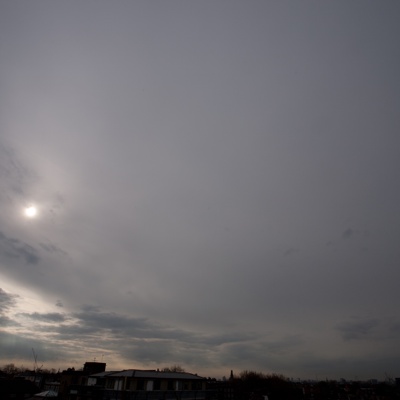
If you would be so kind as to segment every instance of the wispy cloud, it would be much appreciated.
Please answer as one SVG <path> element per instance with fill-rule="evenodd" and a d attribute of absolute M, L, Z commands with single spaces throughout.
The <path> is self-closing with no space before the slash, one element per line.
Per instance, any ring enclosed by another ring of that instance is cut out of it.
<path fill-rule="evenodd" d="M 346 229 L 342 234 L 342 238 L 344 239 L 348 239 L 352 237 L 354 233 L 354 230 L 350 228 Z"/>
<path fill-rule="evenodd" d="M 13 326 L 18 326 L 19 324 L 12 318 L 8 314 L 17 303 L 18 296 L 14 294 L 9 293 L 0 288 L 0 327 Z"/>
<path fill-rule="evenodd" d="M 60 313 L 41 313 L 35 312 L 33 313 L 19 313 L 18 316 L 22 316 L 34 320 L 45 322 L 54 323 L 58 323 L 63 322 L 67 319 L 65 315 Z"/>
<path fill-rule="evenodd" d="M 34 247 L 26 243 L 15 238 L 8 237 L 2 232 L 0 232 L 0 257 L 6 260 L 11 261 L 16 259 L 20 259 L 24 260 L 26 264 L 37 264 L 40 259 L 38 252 Z"/>

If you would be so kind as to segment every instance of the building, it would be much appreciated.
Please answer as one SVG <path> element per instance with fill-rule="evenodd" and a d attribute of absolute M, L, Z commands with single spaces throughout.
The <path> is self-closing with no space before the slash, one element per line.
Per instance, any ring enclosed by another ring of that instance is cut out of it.
<path fill-rule="evenodd" d="M 88 376 L 86 385 L 70 385 L 67 398 L 69 400 L 111 400 L 115 399 L 132 400 L 204 400 L 206 397 L 206 379 L 197 375 L 184 372 L 169 372 L 154 370 L 143 370 L 129 369 L 129 370 L 102 372 Z"/>
<path fill-rule="evenodd" d="M 61 373 L 59 394 L 59 398 L 63 400 L 69 398 L 69 391 L 72 386 L 86 386 L 87 384 L 89 375 L 104 372 L 106 367 L 106 363 L 90 362 L 86 362 L 84 365 L 82 370 L 76 370 L 73 368 L 69 368 Z"/>
<path fill-rule="evenodd" d="M 25 400 L 31 397 L 37 393 L 41 391 L 32 381 L 26 380 L 22 378 L 18 378 L 0 377 L 0 400 Z"/>

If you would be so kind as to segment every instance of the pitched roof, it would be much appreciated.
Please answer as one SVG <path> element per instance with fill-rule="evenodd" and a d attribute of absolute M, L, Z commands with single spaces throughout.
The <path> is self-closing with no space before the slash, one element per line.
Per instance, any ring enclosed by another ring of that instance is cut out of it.
<path fill-rule="evenodd" d="M 54 398 L 58 396 L 58 393 L 54 391 L 50 390 L 46 390 L 48 391 L 45 391 L 38 393 L 34 395 L 34 398 Z"/>

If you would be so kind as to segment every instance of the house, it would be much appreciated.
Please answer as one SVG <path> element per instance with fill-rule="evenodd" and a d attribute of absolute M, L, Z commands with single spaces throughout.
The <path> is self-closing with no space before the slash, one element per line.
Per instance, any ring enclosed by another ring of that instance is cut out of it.
<path fill-rule="evenodd" d="M 145 391 L 188 391 L 205 390 L 206 379 L 194 374 L 183 372 L 168 372 L 153 370 L 142 370 L 130 369 L 126 370 L 106 373 L 106 372 L 89 376 L 88 381 L 88 385 L 95 385 L 100 383 L 108 389 L 118 390 Z"/>
<path fill-rule="evenodd" d="M 69 393 L 71 386 L 83 386 L 87 385 L 88 377 L 89 375 L 104 372 L 106 367 L 106 363 L 92 362 L 86 362 L 84 365 L 82 370 L 76 370 L 73 368 L 69 368 L 61 373 L 60 385 L 59 394 L 59 398 L 64 399 L 68 398 Z"/>
<path fill-rule="evenodd" d="M 31 382 L 37 386 L 41 391 L 48 391 L 50 390 L 57 393 L 59 392 L 60 383 L 59 378 L 60 380 L 60 374 L 55 372 L 43 371 L 39 370 L 33 371 L 26 370 L 26 371 L 18 373 L 15 378 L 27 380 Z"/>
<path fill-rule="evenodd" d="M 183 372 L 169 372 L 154 370 L 143 370 L 129 369 L 129 370 L 102 372 L 88 376 L 87 385 L 75 386 L 71 386 L 69 392 L 68 400 L 122 399 L 127 400 L 202 400 L 206 398 L 206 379 L 194 374 Z"/>

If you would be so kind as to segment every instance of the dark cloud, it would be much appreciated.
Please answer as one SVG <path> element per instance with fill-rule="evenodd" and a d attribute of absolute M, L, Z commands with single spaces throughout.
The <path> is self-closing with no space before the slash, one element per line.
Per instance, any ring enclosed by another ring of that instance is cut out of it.
<path fill-rule="evenodd" d="M 175 346 L 173 342 L 165 340 L 142 340 L 132 339 L 129 343 L 124 345 L 120 352 L 123 357 L 130 360 L 140 359 L 148 363 L 154 362 L 159 363 L 167 363 L 169 360 L 176 359 L 178 363 L 182 361 L 181 356 L 177 353 L 179 346 Z"/>
<path fill-rule="evenodd" d="M 67 253 L 52 243 L 39 243 L 39 246 L 44 250 L 47 252 L 59 255 L 67 256 Z"/>
<path fill-rule="evenodd" d="M 127 316 L 122 315 L 115 312 L 102 312 L 97 308 L 93 310 L 89 309 L 73 314 L 73 318 L 74 317 L 78 319 L 91 326 L 96 327 L 99 329 L 124 330 L 128 329 L 131 330 L 136 330 L 147 329 L 151 328 L 151 324 L 144 318 L 134 318 Z"/>
<path fill-rule="evenodd" d="M 86 306 L 82 311 L 69 316 L 64 320 L 69 320 L 68 324 L 54 325 L 45 327 L 47 334 L 58 342 L 60 340 L 68 341 L 76 349 L 88 346 L 95 340 L 98 346 L 103 346 L 112 351 L 124 359 L 133 361 L 139 359 L 144 363 L 159 362 L 175 362 L 191 364 L 196 364 L 201 358 L 205 361 L 210 358 L 209 352 L 212 348 L 214 354 L 218 354 L 221 348 L 229 344 L 243 342 L 250 343 L 251 339 L 256 339 L 254 334 L 227 333 L 213 335 L 174 328 L 155 323 L 143 318 L 133 318 L 122 314 L 105 312 L 96 306 Z"/>
<path fill-rule="evenodd" d="M 92 338 L 96 333 L 100 340 L 100 338 L 104 331 L 92 326 L 78 323 L 74 323 L 76 324 L 61 325 L 46 327 L 47 331 L 55 334 L 58 338 L 63 339 L 69 340 L 74 339 L 78 337 L 82 340 L 86 338 Z"/>
<path fill-rule="evenodd" d="M 4 327 L 9 326 L 19 326 L 19 324 L 17 322 L 10 318 L 0 313 L 0 326 Z"/>
<path fill-rule="evenodd" d="M 115 337 L 154 340 L 172 340 L 184 342 L 194 342 L 202 340 L 200 335 L 180 329 L 173 328 L 167 325 L 163 325 L 152 322 L 145 318 L 137 318 L 113 312 L 104 312 L 97 308 L 86 307 L 84 311 L 71 315 L 78 320 L 78 327 L 89 326 L 98 332 L 110 331 Z M 220 339 L 208 339 L 220 341 Z"/>
<path fill-rule="evenodd" d="M 243 333 L 233 332 L 226 332 L 228 333 L 204 336 L 200 336 L 195 339 L 200 343 L 203 343 L 209 346 L 220 346 L 225 344 L 234 343 L 245 342 L 249 342 L 253 339 L 258 339 L 256 334 L 247 332 Z"/>
<path fill-rule="evenodd" d="M 0 312 L 3 312 L 7 310 L 16 304 L 16 300 L 18 297 L 18 295 L 8 293 L 1 288 L 0 289 Z"/>
<path fill-rule="evenodd" d="M 36 264 L 39 262 L 40 258 L 36 249 L 27 243 L 21 241 L 17 239 L 8 237 L 2 232 L 0 232 L 0 257 L 4 260 L 8 260 L 12 261 L 16 259 L 17 260 L 23 259 L 26 264 Z"/>
<path fill-rule="evenodd" d="M 375 319 L 356 319 L 358 320 L 347 321 L 342 323 L 337 326 L 337 330 L 341 333 L 344 340 L 364 340 L 369 338 L 373 334 L 375 330 L 380 324 L 379 320 Z"/>
<path fill-rule="evenodd" d="M 169 340 L 184 343 L 197 344 L 211 346 L 217 346 L 229 343 L 248 341 L 256 336 L 248 332 L 244 333 L 233 332 L 212 335 L 199 332 L 193 332 L 188 330 L 178 329 L 170 326 L 155 323 L 145 318 L 136 318 L 116 313 L 103 312 L 98 308 L 87 308 L 86 310 L 72 315 L 74 318 L 79 319 L 75 329 L 86 329 L 83 327 L 90 327 L 98 332 L 110 331 L 116 337 L 152 340 Z M 73 329 L 71 326 L 63 329 Z"/>
<path fill-rule="evenodd" d="M 242 365 L 257 365 L 257 367 L 263 369 L 270 368 L 274 365 L 276 366 L 280 365 L 279 359 L 285 360 L 292 355 L 297 354 L 299 350 L 304 343 L 305 342 L 301 335 L 292 335 L 276 340 L 273 339 L 257 338 L 248 341 L 235 343 L 229 343 L 221 348 L 221 351 L 219 357 L 229 365 L 230 362 L 235 365 L 239 365 L 243 363 Z"/>
<path fill-rule="evenodd" d="M 385 370 L 389 371 L 393 371 L 397 370 L 396 363 L 397 356 L 384 356 L 377 354 L 372 356 L 370 353 L 366 352 L 366 354 L 359 356 L 341 356 L 339 355 L 327 357 L 320 354 L 309 354 L 304 357 L 304 362 L 303 367 L 307 374 L 311 375 L 311 371 L 317 371 L 313 379 L 322 380 L 330 376 L 342 377 L 353 380 L 377 378 L 381 379 L 382 381 L 386 379 Z M 369 360 L 373 359 L 373 365 Z"/>
<path fill-rule="evenodd" d="M 19 324 L 7 314 L 11 314 L 10 312 L 17 303 L 18 295 L 12 294 L 7 292 L 0 288 L 0 327 L 13 326 L 18 326 Z"/>
<path fill-rule="evenodd" d="M 2 350 L 0 353 L 0 362 L 5 363 L 11 359 L 18 360 L 24 360 L 31 359 L 32 351 L 33 347 L 38 355 L 38 363 L 46 362 L 50 362 L 63 359 L 65 357 L 65 353 L 60 346 L 55 346 L 48 342 L 32 338 L 28 335 L 24 336 L 17 334 L 1 331 L 0 332 L 0 341 L 2 344 Z"/>
<path fill-rule="evenodd" d="M 331 358 L 320 356 L 315 352 L 305 353 L 302 349 L 308 341 L 302 334 L 293 334 L 277 339 L 270 338 L 247 332 L 232 332 L 212 334 L 173 328 L 153 322 L 146 318 L 135 318 L 131 316 L 103 310 L 100 306 L 85 306 L 80 311 L 69 314 L 51 313 L 19 313 L 15 317 L 25 317 L 37 322 L 52 323 L 44 325 L 35 324 L 36 334 L 45 333 L 45 339 L 31 338 L 24 343 L 25 335 L 4 335 L 5 342 L 14 346 L 13 350 L 9 349 L 7 355 L 17 358 L 30 346 L 40 350 L 43 362 L 50 362 L 58 360 L 74 359 L 74 355 L 87 350 L 95 341 L 97 349 L 109 355 L 130 364 L 139 359 L 145 365 L 178 363 L 194 370 L 202 363 L 212 368 L 217 365 L 241 370 L 248 368 L 266 371 L 281 372 L 288 371 L 287 364 L 292 363 L 293 371 L 299 368 L 309 371 L 317 370 L 331 374 L 335 371 L 350 371 L 353 366 L 359 367 L 359 371 L 363 371 L 362 360 L 341 357 Z M 356 340 L 366 342 L 375 338 L 376 329 L 385 325 L 377 320 L 359 318 L 344 322 L 336 327 L 347 342 Z M 396 321 L 388 320 L 392 331 L 396 332 Z M 2 294 L 2 298 L 8 305 L 10 296 Z M 57 353 L 60 341 L 64 343 L 62 352 Z"/>
<path fill-rule="evenodd" d="M 20 313 L 19 315 L 35 320 L 39 321 L 46 322 L 58 323 L 63 322 L 66 320 L 66 316 L 64 314 L 58 313 L 41 313 L 35 312 L 33 313 Z"/>
<path fill-rule="evenodd" d="M 395 333 L 400 333 L 400 321 L 396 322 L 392 322 L 389 324 L 390 328 L 391 331 Z"/>
<path fill-rule="evenodd" d="M 8 204 L 16 198 L 19 198 L 25 194 L 25 190 L 32 176 L 27 167 L 22 163 L 15 150 L 2 142 L 0 142 L 0 189 L 1 187 L 0 200 L 5 203 Z"/>

